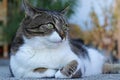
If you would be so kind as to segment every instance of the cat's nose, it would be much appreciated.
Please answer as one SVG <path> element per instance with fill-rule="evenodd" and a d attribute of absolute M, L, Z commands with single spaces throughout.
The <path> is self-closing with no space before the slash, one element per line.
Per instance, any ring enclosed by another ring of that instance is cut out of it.
<path fill-rule="evenodd" d="M 60 31 L 60 36 L 62 40 L 65 38 L 66 38 L 65 33 L 66 32 Z"/>

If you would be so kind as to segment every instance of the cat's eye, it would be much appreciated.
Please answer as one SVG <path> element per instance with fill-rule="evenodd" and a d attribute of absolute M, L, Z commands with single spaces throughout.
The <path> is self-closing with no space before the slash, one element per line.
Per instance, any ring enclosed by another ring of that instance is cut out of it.
<path fill-rule="evenodd" d="M 63 25 L 63 30 L 68 30 L 68 27 L 65 25 Z"/>
<path fill-rule="evenodd" d="M 48 29 L 53 29 L 55 27 L 51 24 L 47 24 Z"/>

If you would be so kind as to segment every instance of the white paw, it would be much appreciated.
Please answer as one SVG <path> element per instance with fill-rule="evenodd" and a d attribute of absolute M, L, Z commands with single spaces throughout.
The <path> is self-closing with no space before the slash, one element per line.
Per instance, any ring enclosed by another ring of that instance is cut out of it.
<path fill-rule="evenodd" d="M 70 78 L 66 76 L 61 73 L 60 70 L 55 74 L 55 78 Z"/>
<path fill-rule="evenodd" d="M 46 77 L 54 77 L 54 76 L 56 72 L 56 70 L 50 69 L 48 69 L 45 73 L 44 71 L 44 75 L 46 75 Z"/>

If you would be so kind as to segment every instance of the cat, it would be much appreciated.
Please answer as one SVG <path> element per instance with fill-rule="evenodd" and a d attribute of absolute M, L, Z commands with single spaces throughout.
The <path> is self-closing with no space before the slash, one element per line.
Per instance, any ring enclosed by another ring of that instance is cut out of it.
<path fill-rule="evenodd" d="M 99 74 L 103 73 L 103 69 L 106 59 L 104 55 L 100 54 L 100 52 L 91 48 L 88 48 L 79 42 L 76 41 L 69 38 L 68 33 L 69 35 L 69 28 L 68 23 L 65 17 L 64 16 L 66 12 L 66 9 L 62 10 L 63 11 L 58 11 L 42 10 L 31 6 L 27 0 L 23 0 L 23 3 L 25 10 L 26 15 L 16 33 L 16 35 L 13 41 L 11 46 L 11 50 L 10 55 L 11 53 L 10 62 L 10 67 L 11 73 L 14 77 L 21 78 L 45 78 L 47 77 L 52 78 L 50 77 L 59 78 L 76 78 L 93 75 Z"/>

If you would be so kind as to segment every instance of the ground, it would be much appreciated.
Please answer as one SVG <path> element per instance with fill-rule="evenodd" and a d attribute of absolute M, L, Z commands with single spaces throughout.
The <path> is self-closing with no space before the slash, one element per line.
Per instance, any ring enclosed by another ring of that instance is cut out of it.
<path fill-rule="evenodd" d="M 0 60 L 0 80 L 16 80 L 15 78 L 10 77 L 9 67 L 8 64 L 9 64 L 9 60 Z M 95 75 L 96 76 L 84 77 L 85 78 L 75 79 L 75 80 L 120 80 L 120 74 L 101 74 L 101 75 Z M 19 80 L 33 80 L 33 79 L 19 79 Z M 47 79 L 47 80 L 54 80 L 54 79 Z M 39 80 L 39 79 L 34 79 L 34 80 Z M 71 80 L 74 80 L 74 79 L 71 79 Z M 40 80 L 42 80 L 40 79 Z M 17 79 L 18 80 L 18 79 Z M 46 79 L 45 79 L 46 80 Z"/>

